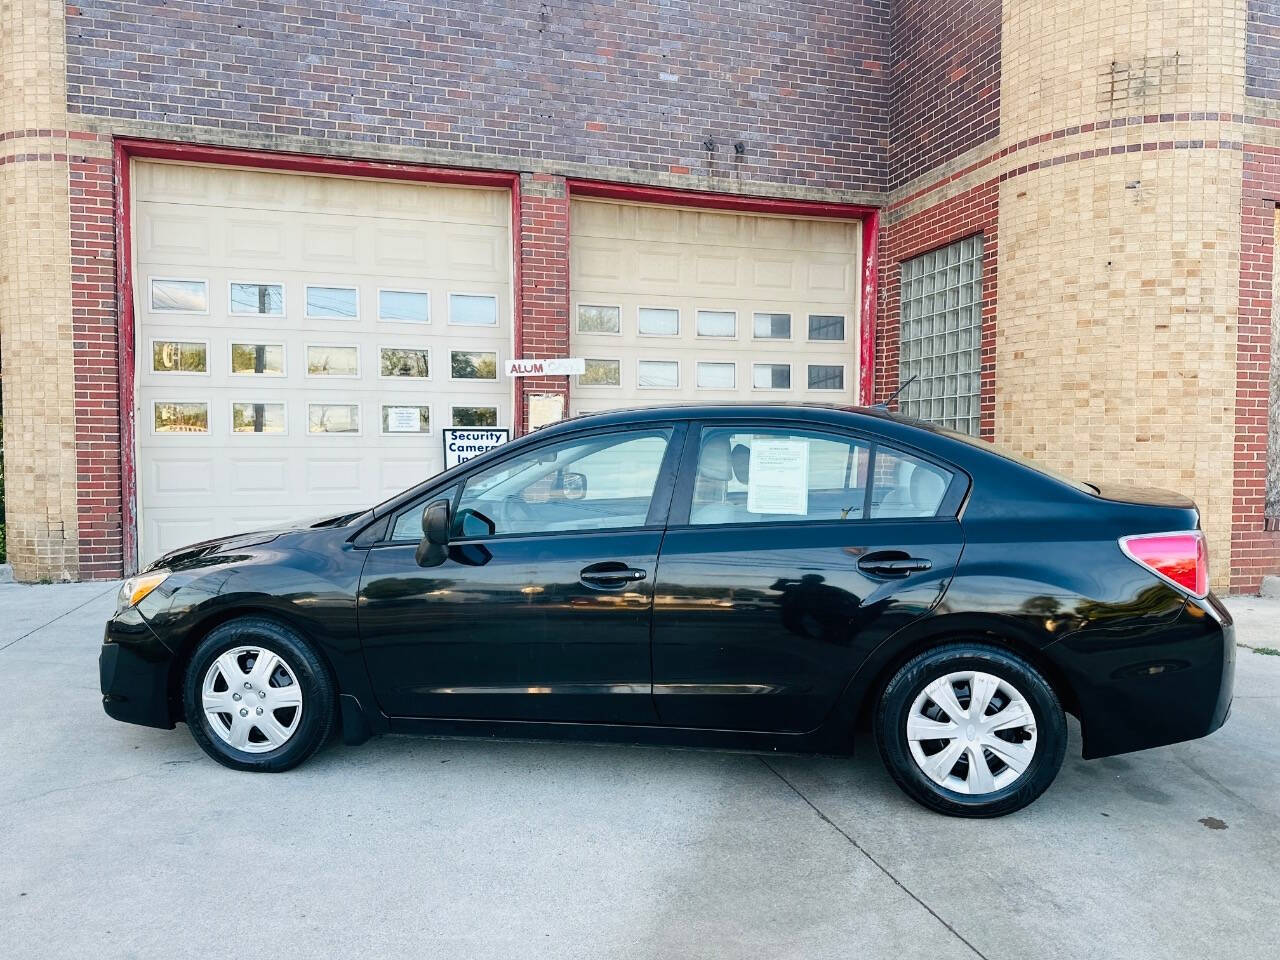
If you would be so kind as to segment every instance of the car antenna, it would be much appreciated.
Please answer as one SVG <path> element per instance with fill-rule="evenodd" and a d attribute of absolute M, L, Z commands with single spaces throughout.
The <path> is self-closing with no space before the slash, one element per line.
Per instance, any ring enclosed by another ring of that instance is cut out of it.
<path fill-rule="evenodd" d="M 886 400 L 873 405 L 871 409 L 884 412 L 889 412 L 889 405 L 913 382 L 918 378 L 919 374 L 915 374 L 906 381 Z"/>

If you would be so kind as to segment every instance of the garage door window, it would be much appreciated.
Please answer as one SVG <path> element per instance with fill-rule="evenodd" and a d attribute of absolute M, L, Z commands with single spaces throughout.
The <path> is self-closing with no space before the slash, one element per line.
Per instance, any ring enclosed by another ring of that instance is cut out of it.
<path fill-rule="evenodd" d="M 789 340 L 791 336 L 791 315 L 784 313 L 755 313 L 753 319 L 753 335 L 755 339 L 780 340 Z"/>
<path fill-rule="evenodd" d="M 343 404 L 309 403 L 308 408 L 308 432 L 315 435 L 332 434 L 360 434 L 359 404 Z"/>
<path fill-rule="evenodd" d="M 283 344 L 272 344 L 232 342 L 231 347 L 231 374 L 239 375 L 285 376 L 285 348 Z"/>
<path fill-rule="evenodd" d="M 732 363 L 698 362 L 696 371 L 698 388 L 710 390 L 733 390 L 736 386 L 736 365 Z"/>
<path fill-rule="evenodd" d="M 472 380 L 497 381 L 497 352 L 451 351 L 451 377 L 456 380 Z"/>
<path fill-rule="evenodd" d="M 208 372 L 208 344 L 204 341 L 187 341 L 153 340 L 151 344 L 152 348 L 152 371 L 159 373 L 190 374 L 204 374 Z"/>
<path fill-rule="evenodd" d="M 637 320 L 638 333 L 643 336 L 679 336 L 679 311 L 676 309 L 643 307 L 638 309 Z"/>
<path fill-rule="evenodd" d="M 789 364 L 757 364 L 753 365 L 753 388 L 759 390 L 789 390 L 791 385 L 791 368 Z"/>
<path fill-rule="evenodd" d="M 813 390 L 844 390 L 844 367 L 840 365 L 808 365 L 808 389 Z"/>
<path fill-rule="evenodd" d="M 496 427 L 498 422 L 497 406 L 453 406 L 451 412 L 452 425 L 459 427 Z"/>
<path fill-rule="evenodd" d="M 308 345 L 306 349 L 307 361 L 307 375 L 314 377 L 331 377 L 354 378 L 360 377 L 359 346 L 350 346 Z"/>
<path fill-rule="evenodd" d="M 449 294 L 449 323 L 454 325 L 477 326 L 497 326 L 498 322 L 497 300 L 494 296 L 466 294 Z"/>
<path fill-rule="evenodd" d="M 313 319 L 351 320 L 358 318 L 358 290 L 353 287 L 327 286 L 306 286 L 306 317 Z"/>
<path fill-rule="evenodd" d="M 191 314 L 204 314 L 208 312 L 208 294 L 206 281 L 180 279 L 150 278 L 150 308 L 152 312 Z"/>
<path fill-rule="evenodd" d="M 698 310 L 696 318 L 696 328 L 698 337 L 731 338 L 736 337 L 736 313 L 731 311 Z"/>
<path fill-rule="evenodd" d="M 284 301 L 284 289 L 282 284 L 270 283 L 231 282 L 229 295 L 230 313 L 237 315 L 283 316 L 285 312 Z"/>
<path fill-rule="evenodd" d="M 584 386 L 621 386 L 620 360 L 612 359 L 586 359 L 584 373 L 579 377 L 578 384 Z"/>
<path fill-rule="evenodd" d="M 232 429 L 234 433 L 263 434 L 284 434 L 286 430 L 286 408 L 284 403 L 239 402 L 232 402 Z"/>
<path fill-rule="evenodd" d="M 429 351 L 425 349 L 413 349 L 381 347 L 380 352 L 380 376 L 385 377 L 419 379 L 429 379 Z"/>
<path fill-rule="evenodd" d="M 425 292 L 379 289 L 378 320 L 385 322 L 426 324 L 430 322 L 430 304 L 429 293 Z"/>
<path fill-rule="evenodd" d="M 638 386 L 644 389 L 671 389 L 679 387 L 679 363 L 675 361 L 664 361 L 642 360 L 637 362 Z"/>
<path fill-rule="evenodd" d="M 578 333 L 606 334 L 621 334 L 621 308 L 617 306 L 607 306 L 580 304 L 577 309 Z"/>
<path fill-rule="evenodd" d="M 845 317 L 838 315 L 825 315 L 811 314 L 808 318 L 808 340 L 813 341 L 843 341 L 845 337 Z"/>
<path fill-rule="evenodd" d="M 382 405 L 382 432 L 389 435 L 402 434 L 425 434 L 430 432 L 430 407 L 425 405 Z"/>
<path fill-rule="evenodd" d="M 153 405 L 153 428 L 156 433 L 177 434 L 207 434 L 209 430 L 209 411 L 207 402 L 155 401 Z"/>

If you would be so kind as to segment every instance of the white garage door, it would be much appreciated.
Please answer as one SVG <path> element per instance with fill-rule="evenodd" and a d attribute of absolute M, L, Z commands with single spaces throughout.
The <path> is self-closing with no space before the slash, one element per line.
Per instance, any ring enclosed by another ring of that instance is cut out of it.
<path fill-rule="evenodd" d="M 141 560 L 203 538 L 366 507 L 442 469 L 442 426 L 510 425 L 511 389 L 499 372 L 511 349 L 511 285 L 510 192 L 501 190 L 402 183 L 137 161 L 134 170 L 137 461 Z"/>
<path fill-rule="evenodd" d="M 587 371 L 573 383 L 571 405 L 575 413 L 654 403 L 793 400 L 853 402 L 856 394 L 861 225 L 855 222 L 743 214 L 577 199 L 571 207 L 571 354 L 586 359 Z"/>

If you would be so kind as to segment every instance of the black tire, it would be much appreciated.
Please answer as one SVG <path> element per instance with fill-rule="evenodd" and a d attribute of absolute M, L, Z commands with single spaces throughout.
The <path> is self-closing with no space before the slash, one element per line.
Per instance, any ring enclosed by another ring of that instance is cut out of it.
<path fill-rule="evenodd" d="M 328 669 L 308 643 L 294 631 L 273 621 L 255 617 L 245 617 L 222 624 L 209 633 L 197 646 L 187 666 L 183 686 L 185 716 L 194 739 L 209 756 L 231 769 L 254 772 L 282 772 L 297 766 L 312 755 L 329 737 L 335 723 L 336 690 Z M 301 714 L 291 736 L 279 747 L 261 753 L 238 749 L 216 733 L 202 706 L 202 689 L 207 670 L 220 655 L 238 647 L 260 647 L 281 658 L 295 678 L 302 694 Z"/>
<path fill-rule="evenodd" d="M 954 643 L 927 650 L 904 664 L 884 687 L 874 718 L 874 732 L 886 768 L 903 791 L 923 806 L 946 815 L 973 818 L 999 817 L 1017 811 L 1039 797 L 1053 782 L 1063 762 L 1067 738 L 1065 718 L 1059 699 L 1045 678 L 1023 659 L 1001 648 L 979 643 Z M 928 776 L 913 758 L 907 736 L 907 721 L 916 698 L 930 683 L 948 674 L 972 669 L 988 673 L 1014 686 L 1030 707 L 1035 719 L 1035 752 L 1027 768 L 1010 783 L 990 793 L 975 795 L 950 790 Z"/>

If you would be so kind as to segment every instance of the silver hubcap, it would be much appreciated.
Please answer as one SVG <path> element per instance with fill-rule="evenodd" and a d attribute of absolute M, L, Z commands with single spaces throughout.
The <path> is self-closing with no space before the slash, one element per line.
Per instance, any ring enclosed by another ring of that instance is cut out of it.
<path fill-rule="evenodd" d="M 957 671 L 932 681 L 914 700 L 906 724 L 906 734 L 912 757 L 923 772 L 938 785 L 957 793 L 977 795 L 1000 791 L 1018 779 L 1030 765 L 1037 747 L 1036 719 L 1026 699 L 1008 681 L 980 671 Z"/>
<path fill-rule="evenodd" d="M 226 651 L 212 663 L 206 673 L 202 688 L 202 706 L 212 729 L 226 744 L 248 753 L 268 752 L 283 746 L 297 730 L 302 715 L 302 692 L 292 668 L 279 656 L 261 647 L 243 646 Z"/>

